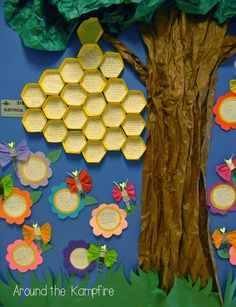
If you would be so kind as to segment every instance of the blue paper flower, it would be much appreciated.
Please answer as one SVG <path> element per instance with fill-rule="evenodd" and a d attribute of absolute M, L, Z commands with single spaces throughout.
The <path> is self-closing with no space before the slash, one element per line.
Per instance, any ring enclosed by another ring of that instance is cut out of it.
<path fill-rule="evenodd" d="M 83 209 L 85 205 L 84 201 L 80 196 L 79 194 L 75 193 L 71 193 L 66 184 L 67 183 L 62 183 L 62 184 L 52 187 L 51 192 L 52 192 L 49 198 L 49 202 L 51 203 L 51 208 L 53 212 L 57 214 L 60 219 L 65 219 L 68 217 L 72 218 L 76 218 L 81 210 L 83 210 Z"/>

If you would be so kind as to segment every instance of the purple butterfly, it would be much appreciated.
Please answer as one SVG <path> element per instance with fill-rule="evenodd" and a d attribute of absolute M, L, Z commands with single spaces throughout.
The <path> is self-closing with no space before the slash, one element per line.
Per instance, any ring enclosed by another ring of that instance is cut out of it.
<path fill-rule="evenodd" d="M 22 140 L 17 146 L 15 142 L 8 143 L 4 143 L 0 144 L 0 166 L 3 167 L 7 165 L 11 162 L 13 162 L 13 165 L 16 172 L 17 170 L 17 162 L 23 162 L 27 160 L 28 160 L 30 153 L 29 149 L 25 140 Z"/>

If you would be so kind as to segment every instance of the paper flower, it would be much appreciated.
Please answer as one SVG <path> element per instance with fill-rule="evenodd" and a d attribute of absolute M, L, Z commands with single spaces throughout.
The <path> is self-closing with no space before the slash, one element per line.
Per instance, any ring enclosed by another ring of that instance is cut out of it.
<path fill-rule="evenodd" d="M 18 271 L 23 273 L 28 271 L 30 270 L 34 270 L 43 262 L 43 258 L 41 256 L 41 251 L 42 250 L 38 249 L 37 245 L 33 243 L 29 244 L 27 243 L 23 240 L 16 240 L 15 242 L 9 245 L 8 244 L 6 259 L 9 264 L 10 269 L 14 270 L 18 270 Z"/>
<path fill-rule="evenodd" d="M 12 224 L 17 224 L 19 225 L 24 223 L 25 219 L 31 215 L 31 207 L 33 203 L 33 202 L 30 197 L 30 193 L 27 191 L 20 190 L 19 188 L 14 188 L 11 195 L 9 197 L 0 200 L 0 217 L 6 220 L 7 223 Z"/>
<path fill-rule="evenodd" d="M 63 255 L 64 253 L 64 265 L 70 274 L 76 274 L 80 276 L 83 276 L 88 272 L 92 270 L 96 267 L 96 265 L 95 261 L 94 261 L 90 263 L 88 261 L 88 255 L 89 244 L 82 240 L 77 240 L 79 241 L 70 241 L 68 245 L 69 246 L 64 249 Z"/>
<path fill-rule="evenodd" d="M 117 235 L 117 236 L 121 234 L 122 230 L 128 227 L 128 224 L 125 218 L 126 218 L 127 214 L 125 210 L 121 209 L 115 204 L 101 204 L 100 206 L 92 211 L 92 217 L 90 221 L 90 225 L 92 226 L 94 235 L 98 236 L 101 235 L 106 238 L 110 238 L 113 235 Z"/>
<path fill-rule="evenodd" d="M 230 246 L 229 252 L 230 260 L 229 260 L 232 265 L 236 265 L 236 249 L 232 246 L 231 248 Z"/>
<path fill-rule="evenodd" d="M 229 183 L 222 183 L 220 182 L 209 188 L 207 197 L 208 199 L 208 205 L 210 208 L 211 212 L 215 214 L 220 213 L 218 214 L 224 215 L 229 211 L 235 211 L 236 209 L 236 191 L 233 185 Z"/>
<path fill-rule="evenodd" d="M 219 97 L 216 103 L 213 108 L 213 112 L 216 116 L 215 118 L 215 122 L 219 125 L 220 125 L 223 130 L 227 130 L 232 129 L 230 128 L 236 129 L 236 119 L 235 115 L 236 107 L 236 94 L 232 93 L 233 92 L 229 92 L 225 95 Z"/>
<path fill-rule="evenodd" d="M 18 164 L 18 176 L 22 185 L 26 186 L 30 186 L 34 189 L 37 189 L 38 187 L 45 186 L 48 184 L 48 180 L 52 175 L 52 171 L 50 167 L 51 162 L 50 161 L 45 155 L 43 152 L 37 151 L 39 152 L 33 153 L 32 153 L 27 161 Z"/>
<path fill-rule="evenodd" d="M 79 194 L 73 193 L 71 193 L 66 183 L 62 183 L 62 184 L 53 187 L 51 191 L 52 191 L 52 193 L 49 198 L 49 202 L 51 203 L 51 208 L 53 212 L 57 214 L 60 219 L 64 219 L 68 217 L 72 218 L 76 218 L 81 210 L 83 210 L 84 206 L 85 206 L 84 201 L 80 198 Z"/>

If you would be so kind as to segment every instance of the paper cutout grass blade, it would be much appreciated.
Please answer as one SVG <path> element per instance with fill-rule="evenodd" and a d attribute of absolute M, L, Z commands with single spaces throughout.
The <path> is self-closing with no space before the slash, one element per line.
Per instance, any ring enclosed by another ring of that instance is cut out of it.
<path fill-rule="evenodd" d="M 103 267 L 104 265 L 109 268 L 110 267 L 117 262 L 118 258 L 118 255 L 116 251 L 114 250 L 108 250 L 106 246 L 107 245 L 97 246 L 91 243 L 89 248 L 88 251 L 88 262 L 90 263 L 96 260 L 98 260 L 98 272 L 101 273 L 103 272 Z"/>
<path fill-rule="evenodd" d="M 119 184 L 117 182 L 113 181 L 113 183 L 115 186 L 113 188 L 113 198 L 118 202 L 120 202 L 122 199 L 125 204 L 127 208 L 128 211 L 131 211 L 131 201 L 134 202 L 135 202 L 136 198 L 136 195 L 134 186 L 132 183 L 128 182 L 128 178 L 126 181 Z"/>
<path fill-rule="evenodd" d="M 20 143 L 16 144 L 15 142 L 5 143 L 1 143 L 0 146 L 0 163 L 1 167 L 5 167 L 7 165 L 12 162 L 15 170 L 17 173 L 17 163 L 26 161 L 29 157 L 30 153 L 28 146 L 25 140 L 22 140 Z"/>

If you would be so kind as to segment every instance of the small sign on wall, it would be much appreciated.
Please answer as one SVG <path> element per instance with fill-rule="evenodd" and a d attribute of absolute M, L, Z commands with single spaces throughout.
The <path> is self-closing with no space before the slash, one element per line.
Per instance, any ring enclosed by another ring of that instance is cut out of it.
<path fill-rule="evenodd" d="M 26 110 L 26 107 L 23 101 L 21 100 L 14 100 L 2 99 L 1 102 L 1 116 L 4 117 L 23 117 L 24 114 Z"/>

